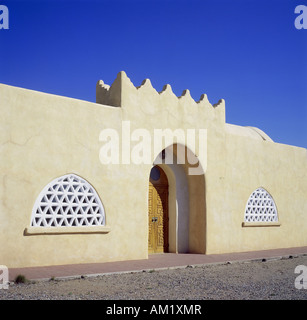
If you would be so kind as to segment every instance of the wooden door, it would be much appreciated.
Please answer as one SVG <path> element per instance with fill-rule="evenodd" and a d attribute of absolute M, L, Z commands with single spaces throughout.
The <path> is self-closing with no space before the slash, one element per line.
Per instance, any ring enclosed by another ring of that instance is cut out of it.
<path fill-rule="evenodd" d="M 148 245 L 148 249 L 149 253 L 160 253 L 168 251 L 168 183 L 167 178 L 163 170 L 159 167 L 155 166 L 152 170 L 149 183 L 149 191 L 148 206 L 149 210 L 148 215 L 149 228 Z"/>

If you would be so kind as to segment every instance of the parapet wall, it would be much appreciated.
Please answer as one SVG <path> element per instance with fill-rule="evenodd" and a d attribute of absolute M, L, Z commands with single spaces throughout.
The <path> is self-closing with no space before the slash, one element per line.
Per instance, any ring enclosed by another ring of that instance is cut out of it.
<path fill-rule="evenodd" d="M 174 94 L 170 85 L 166 84 L 160 92 L 153 88 L 150 79 L 145 79 L 140 86 L 136 87 L 127 76 L 125 72 L 121 70 L 118 74 L 112 85 L 110 86 L 106 84 L 101 80 L 98 81 L 96 87 L 96 102 L 101 104 L 124 108 L 128 108 L 131 113 L 134 108 L 137 113 L 138 110 L 150 115 L 155 114 L 166 108 L 178 113 L 181 116 L 186 117 L 189 122 L 194 122 L 193 119 L 199 119 L 199 116 L 204 117 L 208 120 L 223 124 L 225 123 L 225 102 L 222 98 L 215 104 L 210 103 L 206 94 L 202 94 L 199 100 L 196 101 L 192 98 L 188 89 L 184 90 L 179 98 Z"/>

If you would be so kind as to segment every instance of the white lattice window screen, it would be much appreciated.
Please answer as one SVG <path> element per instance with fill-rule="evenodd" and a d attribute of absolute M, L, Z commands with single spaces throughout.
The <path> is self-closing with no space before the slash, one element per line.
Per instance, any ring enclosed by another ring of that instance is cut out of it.
<path fill-rule="evenodd" d="M 92 186 L 86 181 L 78 176 L 73 174 L 69 174 L 61 177 L 54 180 L 45 187 L 40 194 L 33 208 L 31 220 L 31 226 L 36 227 L 56 227 L 93 226 L 101 226 L 105 225 L 105 214 L 103 206 L 98 195 Z"/>
<path fill-rule="evenodd" d="M 274 201 L 270 194 L 266 190 L 262 188 L 258 188 L 250 196 L 246 205 L 244 220 L 246 222 L 274 222 L 278 221 L 277 209 Z"/>

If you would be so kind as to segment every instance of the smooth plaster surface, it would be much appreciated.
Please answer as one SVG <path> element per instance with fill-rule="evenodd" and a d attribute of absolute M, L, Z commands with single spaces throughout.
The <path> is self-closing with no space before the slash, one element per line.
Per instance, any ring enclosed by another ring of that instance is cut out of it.
<path fill-rule="evenodd" d="M 175 141 L 183 149 L 193 153 L 204 172 L 200 175 L 189 175 L 189 165 L 185 164 L 175 168 L 169 165 L 165 170 L 171 179 L 170 192 L 170 252 L 185 251 L 210 254 L 307 246 L 307 149 L 275 143 L 260 130 L 225 124 L 225 102 L 221 99 L 217 105 L 211 105 L 204 94 L 198 103 L 193 100 L 187 89 L 179 99 L 174 95 L 169 85 L 165 86 L 162 92 L 158 93 L 147 78 L 138 89 L 131 82 L 125 73 L 120 72 L 111 87 L 101 81 L 96 85 L 97 103 L 93 103 L 0 84 L 0 243 L 0 263 L 10 267 L 20 267 L 101 262 L 148 258 L 148 180 L 152 164 L 160 151 L 151 150 L 151 164 L 101 164 L 99 154 L 102 144 L 98 137 L 103 129 L 112 128 L 121 133 L 123 121 L 130 121 L 131 131 L 142 127 L 152 133 L 158 128 L 175 130 L 206 129 L 206 141 L 200 145 L 196 134 L 195 149 L 185 141 Z M 39 234 L 31 232 L 30 223 L 32 208 L 39 193 L 51 180 L 69 173 L 75 173 L 89 182 L 99 195 L 106 212 L 106 232 L 92 232 L 88 227 L 76 234 L 67 233 Z M 271 194 L 277 206 L 280 226 L 253 227 L 243 226 L 245 206 L 249 196 L 257 187 L 263 187 Z M 131 149 L 138 143 L 131 141 Z"/>

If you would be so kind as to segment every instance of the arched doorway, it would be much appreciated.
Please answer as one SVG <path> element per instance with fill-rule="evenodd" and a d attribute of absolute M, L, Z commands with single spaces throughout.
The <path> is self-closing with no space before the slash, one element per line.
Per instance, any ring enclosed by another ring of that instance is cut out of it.
<path fill-rule="evenodd" d="M 151 171 L 150 176 L 149 184 L 148 207 L 148 222 L 149 226 L 148 237 L 148 253 L 157 253 L 168 252 L 168 228 L 168 180 L 166 175 L 162 168 L 158 166 L 154 166 Z"/>
<path fill-rule="evenodd" d="M 157 252 L 188 253 L 206 253 L 206 204 L 205 177 L 202 165 L 196 155 L 188 148 L 184 145 L 176 145 L 172 145 L 166 148 L 156 156 L 150 176 L 149 199 L 149 208 L 152 208 L 152 193 L 151 186 L 158 185 L 162 180 L 167 181 L 168 196 L 164 198 L 160 196 L 161 203 L 167 203 L 161 206 L 167 211 L 167 224 L 164 225 L 163 241 L 167 242 L 168 248 Z M 149 218 L 149 241 L 152 234 L 150 228 L 152 228 L 151 219 L 155 217 L 154 215 Z M 155 181 L 155 174 L 160 175 L 162 172 L 162 177 Z M 149 253 L 156 252 L 149 246 Z"/>

